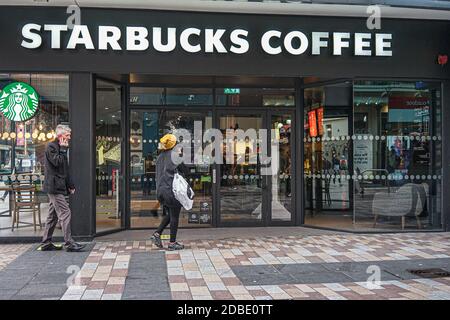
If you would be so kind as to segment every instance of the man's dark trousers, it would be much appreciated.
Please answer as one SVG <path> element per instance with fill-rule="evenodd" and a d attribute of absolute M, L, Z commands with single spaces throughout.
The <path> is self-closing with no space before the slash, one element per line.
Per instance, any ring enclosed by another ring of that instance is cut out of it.
<path fill-rule="evenodd" d="M 71 235 L 71 211 L 65 197 L 65 195 L 61 194 L 48 194 L 49 200 L 49 213 L 46 222 L 43 239 L 43 243 L 51 241 L 54 230 L 59 218 L 61 225 L 62 230 L 64 237 L 65 243 L 69 244 L 74 242 Z"/>

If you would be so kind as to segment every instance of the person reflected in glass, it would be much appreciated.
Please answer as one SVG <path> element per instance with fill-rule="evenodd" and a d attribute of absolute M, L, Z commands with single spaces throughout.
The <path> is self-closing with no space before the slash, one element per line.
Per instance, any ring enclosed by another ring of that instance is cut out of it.
<path fill-rule="evenodd" d="M 343 152 L 340 157 L 340 167 L 339 176 L 340 174 L 339 181 L 341 187 L 342 185 L 342 181 L 341 179 L 346 176 L 348 168 L 347 158 L 345 154 Z"/>
<path fill-rule="evenodd" d="M 287 197 L 291 197 L 291 160 L 290 149 L 288 149 L 286 153 L 286 166 L 284 170 L 284 172 L 286 176 L 286 195 Z"/>
<path fill-rule="evenodd" d="M 336 182 L 336 177 L 338 177 L 338 180 L 340 184 L 341 182 L 339 173 L 340 171 L 340 162 L 339 155 L 335 153 L 334 152 L 332 156 L 333 172 L 334 170 L 333 184 L 337 183 Z"/>
<path fill-rule="evenodd" d="M 6 190 L 0 198 L 1 201 L 4 202 L 10 191 L 8 190 Z M 15 168 L 14 166 L 11 172 L 11 175 L 10 176 L 15 174 Z M 5 185 L 10 184 L 11 184 L 11 181 L 7 182 L 5 182 Z M 8 180 L 10 180 L 9 178 Z"/>
<path fill-rule="evenodd" d="M 151 191 L 154 184 L 155 168 L 155 164 L 153 160 L 153 158 L 151 154 L 147 154 L 147 155 L 144 161 L 145 175 L 144 184 L 144 188 L 143 190 L 144 196 L 152 194 L 151 193 Z"/>

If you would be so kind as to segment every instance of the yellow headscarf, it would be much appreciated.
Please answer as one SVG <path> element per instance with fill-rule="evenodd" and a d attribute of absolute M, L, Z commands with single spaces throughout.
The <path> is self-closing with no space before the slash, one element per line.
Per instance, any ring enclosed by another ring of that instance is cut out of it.
<path fill-rule="evenodd" d="M 162 150 L 170 150 L 176 145 L 177 139 L 175 135 L 171 134 L 166 134 L 160 139 L 160 143 L 159 148 Z"/>

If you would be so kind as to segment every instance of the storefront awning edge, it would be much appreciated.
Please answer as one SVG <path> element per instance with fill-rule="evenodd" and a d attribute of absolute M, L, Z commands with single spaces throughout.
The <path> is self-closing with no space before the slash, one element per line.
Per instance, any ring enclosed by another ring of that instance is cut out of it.
<path fill-rule="evenodd" d="M 221 2 L 200 0 L 181 1 L 177 0 L 154 0 L 150 1 L 140 0 L 129 0 L 125 2 L 120 0 L 50 0 L 50 2 L 45 2 L 29 0 L 1 0 L 0 6 L 59 6 L 78 5 L 82 8 L 105 8 L 128 9 L 141 9 L 182 11 L 207 12 L 228 13 L 257 14 L 297 15 L 318 16 L 359 17 L 368 17 L 367 6 L 357 5 L 290 3 L 245 2 L 225 1 Z M 410 8 L 402 8 L 386 6 L 381 6 L 381 18 L 421 19 L 422 20 L 450 20 L 450 10 L 441 10 Z"/>

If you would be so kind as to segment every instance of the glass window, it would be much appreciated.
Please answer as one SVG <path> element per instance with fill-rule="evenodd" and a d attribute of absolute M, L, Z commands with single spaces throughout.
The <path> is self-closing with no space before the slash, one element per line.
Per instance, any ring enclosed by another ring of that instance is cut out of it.
<path fill-rule="evenodd" d="M 55 138 L 55 129 L 58 124 L 69 124 L 69 79 L 67 75 L 59 74 L 16 74 L 0 73 L 0 97 L 8 92 L 4 91 L 7 86 L 16 82 L 22 82 L 32 87 L 39 96 L 36 113 L 30 119 L 23 121 L 12 121 L 7 118 L 5 109 L 0 111 L 0 215 L 4 216 L 0 220 L 0 236 L 35 235 L 40 235 L 39 220 L 36 216 L 36 232 L 32 214 L 28 212 L 19 212 L 19 219 L 18 228 L 11 232 L 12 219 L 4 219 L 5 216 L 10 217 L 14 203 L 14 199 L 12 191 L 12 186 L 25 185 L 31 186 L 33 190 L 33 195 L 40 204 L 40 214 L 45 218 L 48 208 L 48 198 L 42 190 L 42 184 L 45 178 L 44 173 L 44 155 L 46 144 Z M 33 101 L 33 97 L 22 88 L 15 88 L 19 97 L 23 101 Z"/>
<path fill-rule="evenodd" d="M 130 87 L 130 105 L 176 105 L 180 106 L 195 105 L 212 105 L 213 99 L 213 90 L 209 88 L 168 88 L 146 87 Z"/>
<path fill-rule="evenodd" d="M 437 229 L 442 228 L 441 211 L 441 99 L 440 84 L 431 82 L 379 81 L 358 81 L 305 89 L 305 113 L 304 134 L 305 156 L 304 163 L 306 224 L 318 225 L 337 228 L 362 230 Z"/>
<path fill-rule="evenodd" d="M 161 105 L 165 104 L 165 99 L 164 88 L 142 87 L 130 87 L 130 105 Z"/>
<path fill-rule="evenodd" d="M 441 158 L 440 84 L 429 82 L 357 81 L 354 84 L 354 116 L 361 120 L 355 124 L 355 138 L 353 142 L 353 164 L 356 177 L 354 188 L 354 222 L 358 225 L 373 221 L 374 227 L 382 229 L 401 225 L 402 229 L 441 228 L 440 190 L 441 180 Z"/>
<path fill-rule="evenodd" d="M 166 88 L 166 101 L 167 105 L 212 105 L 213 99 L 213 90 L 206 88 Z"/>
<path fill-rule="evenodd" d="M 334 219 L 338 216 L 349 214 L 350 204 L 350 194 L 351 184 L 348 178 L 349 142 L 347 138 L 350 129 L 351 121 L 351 83 L 341 83 L 325 86 L 305 89 L 304 139 L 305 155 L 304 161 L 305 179 L 305 200 L 308 217 L 315 217 L 314 221 L 322 220 L 327 221 L 330 215 Z M 316 211 L 323 214 L 315 215 Z"/>

